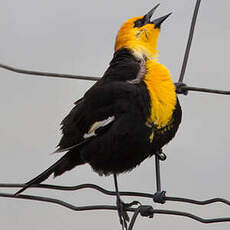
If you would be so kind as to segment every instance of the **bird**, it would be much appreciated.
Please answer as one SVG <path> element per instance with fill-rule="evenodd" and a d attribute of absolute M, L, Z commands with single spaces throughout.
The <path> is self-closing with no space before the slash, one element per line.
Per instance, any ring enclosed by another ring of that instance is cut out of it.
<path fill-rule="evenodd" d="M 99 81 L 86 91 L 82 98 L 76 101 L 74 107 L 61 123 L 62 136 L 55 152 L 65 152 L 64 156 L 42 173 L 25 184 L 26 185 L 15 194 L 18 195 L 33 184 L 38 184 L 44 181 L 52 174 L 56 177 L 80 165 L 89 164 L 95 172 L 101 175 L 113 175 L 117 194 L 117 203 L 120 208 L 124 204 L 120 198 L 117 183 L 117 175 L 123 173 L 130 171 L 138 166 L 146 159 L 154 155 L 162 149 L 175 135 L 181 122 L 182 114 L 181 106 L 177 97 L 175 87 L 170 72 L 163 64 L 159 63 L 159 57 L 157 49 L 157 44 L 162 23 L 169 17 L 171 13 L 161 17 L 151 20 L 152 16 L 159 5 L 159 3 L 143 16 L 134 17 L 126 21 L 120 28 L 116 37 L 113 57 L 107 69 Z M 127 222 L 128 218 L 125 212 L 120 209 L 119 216 L 121 222 Z"/>

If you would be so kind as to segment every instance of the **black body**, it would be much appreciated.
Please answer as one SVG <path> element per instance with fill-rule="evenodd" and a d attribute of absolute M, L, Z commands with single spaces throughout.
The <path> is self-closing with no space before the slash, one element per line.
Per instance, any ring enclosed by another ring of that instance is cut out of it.
<path fill-rule="evenodd" d="M 103 120 L 111 116 L 115 116 L 115 121 L 98 131 L 97 136 L 93 137 L 85 144 L 69 151 L 70 157 L 68 163 L 61 164 L 54 170 L 55 175 L 59 175 L 68 170 L 81 163 L 89 163 L 95 171 L 100 174 L 121 173 L 132 169 L 142 162 L 146 158 L 153 155 L 158 150 L 159 150 L 173 138 L 177 130 L 181 120 L 181 109 L 178 101 L 171 120 L 168 126 L 160 130 L 154 129 L 154 135 L 153 142 L 150 144 L 149 137 L 152 132 L 152 128 L 145 125 L 147 119 L 150 115 L 150 98 L 145 84 L 143 81 L 139 84 L 131 84 L 126 81 L 135 79 L 140 68 L 139 61 L 131 53 L 128 49 L 123 49 L 115 53 L 109 67 L 100 81 L 88 90 L 82 99 L 77 102 L 76 105 L 62 123 L 63 136 L 59 144 L 60 149 L 68 148 L 84 140 L 83 135 L 88 132 L 91 126 L 94 122 Z"/>
<path fill-rule="evenodd" d="M 167 126 L 161 129 L 146 125 L 146 121 L 150 115 L 150 105 L 151 107 L 150 96 L 143 80 L 138 84 L 132 84 L 130 81 L 136 79 L 140 68 L 140 60 L 134 57 L 128 49 L 121 49 L 115 53 L 109 67 L 101 79 L 87 91 L 83 98 L 77 101 L 75 106 L 72 110 L 61 123 L 62 127 L 63 135 L 58 146 L 58 152 L 67 151 L 65 155 L 49 168 L 39 175 L 30 181 L 20 190 L 16 194 L 20 193 L 33 184 L 38 184 L 48 178 L 53 172 L 55 177 L 71 169 L 78 165 L 89 163 L 95 171 L 102 175 L 116 174 L 131 170 L 138 165 L 145 159 L 153 155 L 173 138 L 181 121 L 181 108 L 178 100 L 171 120 Z M 112 116 L 116 117 L 113 121 L 104 127 L 96 129 L 96 135 L 85 139 L 83 134 L 87 133 L 95 122 L 104 120 Z M 154 130 L 153 142 L 150 142 L 150 136 Z"/>

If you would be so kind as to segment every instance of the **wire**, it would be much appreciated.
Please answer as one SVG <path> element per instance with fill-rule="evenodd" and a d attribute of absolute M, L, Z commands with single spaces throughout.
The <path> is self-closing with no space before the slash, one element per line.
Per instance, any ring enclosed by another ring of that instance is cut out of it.
<path fill-rule="evenodd" d="M 71 191 L 75 191 L 83 189 L 93 189 L 98 191 L 106 195 L 115 196 L 116 196 L 116 192 L 108 190 L 105 189 L 97 185 L 93 184 L 83 184 L 75 186 L 62 186 L 47 184 L 40 184 L 36 185 L 32 185 L 31 188 L 50 189 L 50 190 Z M 165 200 L 168 201 L 173 201 L 189 203 L 199 205 L 206 205 L 218 202 L 223 203 L 230 206 L 230 201 L 222 198 L 214 198 L 206 200 L 200 201 L 192 199 L 176 197 L 173 197 L 165 196 Z M 121 191 L 119 192 L 121 196 L 129 196 L 136 197 L 149 198 L 154 199 L 154 194 L 146 193 Z M 18 188 L 23 187 L 26 185 L 24 184 L 18 184 L 4 183 L 0 183 L 0 188 Z"/>
<path fill-rule="evenodd" d="M 99 77 L 87 76 L 78 75 L 66 74 L 53 73 L 37 71 L 33 71 L 22 69 L 16 68 L 8 65 L 2 64 L 0 64 L 0 68 L 2 68 L 11 71 L 24 74 L 33 75 L 39 76 L 56 78 L 73 79 L 88 80 L 92 81 L 96 81 L 100 79 Z M 225 90 L 221 90 L 205 88 L 195 87 L 187 86 L 187 85 L 176 82 L 175 85 L 176 85 L 176 89 L 178 94 L 182 94 L 187 95 L 188 91 L 192 91 L 208 93 L 221 94 L 226 95 L 230 95 L 230 91 Z"/>
<path fill-rule="evenodd" d="M 183 83 L 184 76 L 186 69 L 188 60 L 191 47 L 193 37 L 194 33 L 195 26 L 196 24 L 197 16 L 198 14 L 201 1 L 202 0 L 197 0 L 191 24 L 189 35 L 187 44 L 184 57 L 181 71 L 179 79 L 179 82 Z"/>
<path fill-rule="evenodd" d="M 3 64 L 0 63 L 0 68 L 1 68 L 18 73 L 30 75 L 34 75 L 48 77 L 63 78 L 68 79 L 72 79 L 89 80 L 96 81 L 100 79 L 101 78 L 96 77 L 86 76 L 78 75 L 66 74 L 52 73 L 48 72 L 34 71 L 29 70 L 21 69 L 7 65 Z"/>
<path fill-rule="evenodd" d="M 219 94 L 226 95 L 230 95 L 230 91 L 224 90 L 211 89 L 207 88 L 193 87 L 188 86 L 184 85 L 186 86 L 181 86 L 181 89 L 183 94 L 189 91 L 203 92 L 206 93 Z"/>
<path fill-rule="evenodd" d="M 15 196 L 14 194 L 4 193 L 0 193 L 0 197 L 10 198 L 17 199 L 21 199 L 38 201 L 52 203 L 59 205 L 72 210 L 74 211 L 78 211 L 99 210 L 117 210 L 117 206 L 107 205 L 103 205 L 83 206 L 79 207 L 58 199 L 51 198 L 47 197 L 27 195 L 19 195 Z M 152 209 L 152 215 L 155 214 L 163 214 L 180 216 L 187 217 L 202 223 L 215 223 L 226 222 L 230 222 L 230 218 L 219 218 L 207 219 L 199 217 L 190 213 L 171 210 L 156 209 Z M 140 207 L 142 207 L 142 205 L 140 205 L 138 212 L 136 208 L 126 208 L 125 210 L 129 212 L 136 212 L 136 216 L 140 211 Z"/>

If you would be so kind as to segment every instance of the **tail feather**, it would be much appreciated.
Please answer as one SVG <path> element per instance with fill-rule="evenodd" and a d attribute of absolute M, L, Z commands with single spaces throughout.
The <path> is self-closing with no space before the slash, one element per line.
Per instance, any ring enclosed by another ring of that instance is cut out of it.
<path fill-rule="evenodd" d="M 66 171 L 68 171 L 72 169 L 76 166 L 77 166 L 81 165 L 85 163 L 81 158 L 79 153 L 73 150 L 71 151 L 69 151 L 68 154 L 69 154 L 67 159 L 60 164 L 56 165 L 54 172 L 54 177 L 59 176 L 65 172 Z"/>
<path fill-rule="evenodd" d="M 83 160 L 80 158 L 80 154 L 76 151 L 73 150 L 68 152 L 61 158 L 51 166 L 43 172 L 25 184 L 23 188 L 16 192 L 15 195 L 16 196 L 23 192 L 24 191 L 28 188 L 35 184 L 39 184 L 45 180 L 53 173 L 54 173 L 54 176 L 58 176 L 65 172 L 66 171 L 71 169 L 78 165 L 84 164 Z"/>

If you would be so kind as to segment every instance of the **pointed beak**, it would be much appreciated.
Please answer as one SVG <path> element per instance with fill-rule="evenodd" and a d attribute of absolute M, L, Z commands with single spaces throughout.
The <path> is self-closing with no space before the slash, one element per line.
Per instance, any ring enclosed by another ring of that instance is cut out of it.
<path fill-rule="evenodd" d="M 144 14 L 143 21 L 144 19 L 144 24 L 146 24 L 150 23 L 150 20 L 155 11 L 159 6 L 161 4 L 158 4 L 153 8 L 145 15 Z"/>
<path fill-rule="evenodd" d="M 172 12 L 166 15 L 156 19 L 151 22 L 153 23 L 155 28 L 160 28 L 161 24 L 172 14 Z"/>

